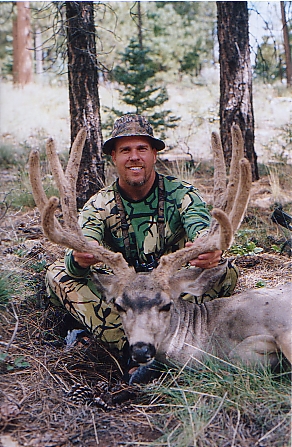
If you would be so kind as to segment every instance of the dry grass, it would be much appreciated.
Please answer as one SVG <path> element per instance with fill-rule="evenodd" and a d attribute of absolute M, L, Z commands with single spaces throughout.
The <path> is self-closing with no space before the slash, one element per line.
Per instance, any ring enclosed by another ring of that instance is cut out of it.
<path fill-rule="evenodd" d="M 53 87 L 45 85 L 32 84 L 21 88 L 15 88 L 11 83 L 2 81 L 1 86 L 1 133 L 7 142 L 12 140 L 19 144 L 26 142 L 31 145 L 39 145 L 40 135 L 44 138 L 51 136 L 57 140 L 59 148 L 69 150 L 70 133 L 69 111 L 68 98 L 68 93 L 65 87 Z"/>
<path fill-rule="evenodd" d="M 70 127 L 68 95 L 67 86 L 32 84 L 20 89 L 14 88 L 10 82 L 2 81 L 0 113 L 1 119 L 1 135 L 6 142 L 14 141 L 17 145 L 25 141 L 31 145 L 38 145 L 39 136 L 46 138 L 51 135 L 56 141 L 60 151 L 68 151 L 70 142 L 69 131 Z M 173 85 L 168 88 L 170 99 L 165 107 L 171 109 L 181 120 L 177 128 L 169 132 L 166 142 L 169 148 L 174 148 L 175 153 L 191 153 L 195 160 L 211 159 L 210 135 L 213 130 L 218 131 L 219 87 L 217 76 L 212 73 L 205 73 L 200 84 L 195 85 L 184 79 L 179 85 Z M 292 112 L 292 92 L 278 85 L 273 86 L 254 83 L 254 109 L 256 128 L 256 135 L 255 148 L 259 162 L 265 163 L 274 159 L 275 154 L 283 151 L 283 143 L 282 128 L 291 122 Z M 115 85 L 103 84 L 99 88 L 101 106 L 123 108 L 118 99 Z M 291 149 L 287 155 L 291 163 Z"/>
<path fill-rule="evenodd" d="M 157 411 L 164 414 L 164 426 L 169 425 L 163 444 L 152 444 L 176 447 L 196 446 L 201 447 L 242 446 L 283 447 L 289 445 L 289 424 L 290 414 L 289 379 L 282 377 L 275 381 L 268 372 L 238 369 L 214 362 L 210 362 L 197 370 L 181 370 L 169 371 L 162 382 L 155 386 L 151 403 Z M 167 407 L 167 417 L 165 417 Z"/>

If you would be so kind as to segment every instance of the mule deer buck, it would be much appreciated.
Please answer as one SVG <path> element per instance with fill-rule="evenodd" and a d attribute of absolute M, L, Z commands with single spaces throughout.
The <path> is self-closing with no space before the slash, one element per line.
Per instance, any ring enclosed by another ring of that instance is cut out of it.
<path fill-rule="evenodd" d="M 208 235 L 197 238 L 194 245 L 161 257 L 158 267 L 149 273 L 137 273 L 130 267 L 120 253 L 114 253 L 101 246 L 93 247 L 83 235 L 77 220 L 75 181 L 86 135 L 85 130 L 80 131 L 72 147 L 67 169 L 64 174 L 52 138 L 47 142 L 47 153 L 60 194 L 64 223 L 63 228 L 54 215 L 60 201 L 55 197 L 47 199 L 41 181 L 38 152 L 33 150 L 30 157 L 30 178 L 36 203 L 41 213 L 44 234 L 52 241 L 80 252 L 87 252 L 112 269 L 113 275 L 95 275 L 96 283 L 108 302 L 113 302 L 119 312 L 129 344 L 132 358 L 141 365 L 150 364 L 155 358 L 164 363 L 169 361 L 181 364 L 189 362 L 202 362 L 208 354 L 250 364 L 270 364 L 274 367 L 282 353 L 291 363 L 292 355 L 291 310 L 291 283 L 272 289 L 249 290 L 229 298 L 222 298 L 200 305 L 184 301 L 180 296 L 184 292 L 199 296 L 210 288 L 225 271 L 227 261 L 212 269 L 203 270 L 195 267 L 181 268 L 201 253 L 217 249 L 224 250 L 229 248 L 245 214 L 251 187 L 251 172 L 249 163 L 244 157 L 244 144 L 239 126 L 233 126 L 232 131 L 233 144 L 232 159 L 228 184 L 220 138 L 216 133 L 212 133 L 212 146 L 214 154 L 214 202 L 213 217 Z"/>

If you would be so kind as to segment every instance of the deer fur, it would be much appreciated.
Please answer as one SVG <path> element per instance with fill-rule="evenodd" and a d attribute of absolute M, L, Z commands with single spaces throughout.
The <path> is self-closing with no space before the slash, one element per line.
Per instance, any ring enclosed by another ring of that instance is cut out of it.
<path fill-rule="evenodd" d="M 35 200 L 41 214 L 44 234 L 52 241 L 78 251 L 92 253 L 97 260 L 108 265 L 113 271 L 112 275 L 95 275 L 95 282 L 108 301 L 113 303 L 119 311 L 124 329 L 129 342 L 133 359 L 141 364 L 149 364 L 156 358 L 164 362 L 171 360 L 181 364 L 193 361 L 202 361 L 207 353 L 232 360 L 238 360 L 248 363 L 275 364 L 282 353 L 291 363 L 292 358 L 291 311 L 291 284 L 272 289 L 250 290 L 229 298 L 218 299 L 201 305 L 192 304 L 179 297 L 183 292 L 199 296 L 209 289 L 226 271 L 226 261 L 215 268 L 203 270 L 194 267 L 180 268 L 203 252 L 228 249 L 232 243 L 234 235 L 241 223 L 248 203 L 251 186 L 251 171 L 249 162 L 244 158 L 244 144 L 240 128 L 234 124 L 232 128 L 232 158 L 228 184 L 222 147 L 219 135 L 213 132 L 211 140 L 214 156 L 214 205 L 211 224 L 208 234 L 197 238 L 192 246 L 161 257 L 158 267 L 150 273 L 137 273 L 130 267 L 120 253 L 114 253 L 101 246 L 93 247 L 83 235 L 77 221 L 76 194 L 76 180 L 83 147 L 86 137 L 85 129 L 81 129 L 72 147 L 67 168 L 64 174 L 52 138 L 47 142 L 47 154 L 60 194 L 64 223 L 63 228 L 54 215 L 60 201 L 55 197 L 47 198 L 42 186 L 38 152 L 32 151 L 30 157 L 30 179 Z"/>

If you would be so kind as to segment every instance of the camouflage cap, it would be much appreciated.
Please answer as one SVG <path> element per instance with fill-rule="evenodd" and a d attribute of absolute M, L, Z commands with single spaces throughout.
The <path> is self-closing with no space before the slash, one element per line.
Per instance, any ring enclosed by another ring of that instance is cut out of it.
<path fill-rule="evenodd" d="M 165 143 L 161 140 L 154 138 L 153 133 L 153 129 L 149 122 L 144 116 L 131 114 L 128 114 L 123 116 L 116 120 L 113 129 L 111 138 L 106 141 L 103 146 L 103 153 L 110 155 L 114 148 L 114 144 L 115 140 L 122 137 L 137 136 L 145 136 L 150 138 L 154 148 L 155 148 L 159 151 L 165 148 Z"/>

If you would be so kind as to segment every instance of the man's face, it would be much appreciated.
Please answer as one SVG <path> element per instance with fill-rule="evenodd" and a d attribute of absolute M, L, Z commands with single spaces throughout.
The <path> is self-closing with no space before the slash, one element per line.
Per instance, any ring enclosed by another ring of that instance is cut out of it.
<path fill-rule="evenodd" d="M 154 165 L 156 161 L 156 156 L 157 152 L 155 148 L 153 148 L 149 139 L 143 136 L 132 136 L 130 137 L 122 137 L 116 140 L 115 145 L 115 150 L 112 151 L 112 159 L 116 167 L 119 178 L 119 184 L 123 189 L 127 190 L 129 186 L 134 187 L 152 185 L 154 181 L 155 177 Z"/>

